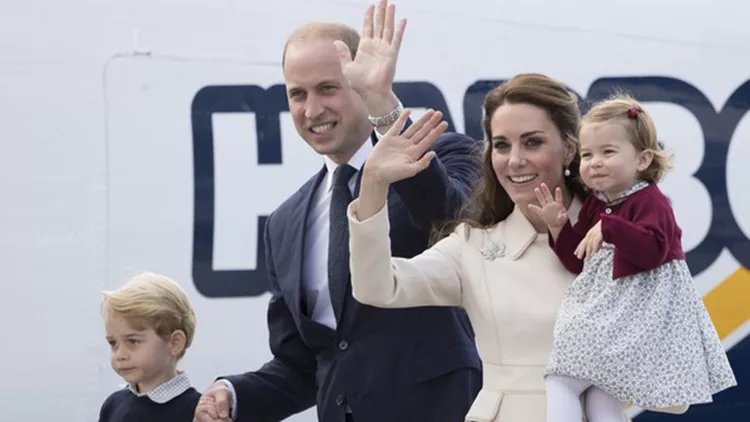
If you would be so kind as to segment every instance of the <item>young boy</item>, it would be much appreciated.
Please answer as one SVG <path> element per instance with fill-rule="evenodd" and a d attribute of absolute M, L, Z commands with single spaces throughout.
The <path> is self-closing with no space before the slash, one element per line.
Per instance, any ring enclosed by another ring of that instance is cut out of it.
<path fill-rule="evenodd" d="M 200 394 L 191 384 L 184 372 L 176 370 L 178 363 L 193 340 L 196 322 L 194 312 L 184 291 L 173 281 L 166 277 L 151 273 L 144 273 L 134 277 L 118 290 L 104 293 L 102 309 L 106 332 L 106 339 L 111 348 L 111 363 L 113 370 L 127 382 L 127 387 L 113 393 L 104 402 L 100 411 L 99 422 L 173 422 L 192 422 Z"/>

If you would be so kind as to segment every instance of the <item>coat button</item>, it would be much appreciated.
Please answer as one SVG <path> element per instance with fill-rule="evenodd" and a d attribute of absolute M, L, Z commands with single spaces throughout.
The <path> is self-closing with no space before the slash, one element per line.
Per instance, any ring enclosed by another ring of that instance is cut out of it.
<path fill-rule="evenodd" d="M 342 395 L 338 395 L 335 400 L 336 405 L 340 406 L 344 404 L 344 396 Z"/>
<path fill-rule="evenodd" d="M 343 351 L 347 350 L 349 345 L 348 346 L 348 342 L 344 340 L 342 340 L 339 344 L 339 349 Z"/>

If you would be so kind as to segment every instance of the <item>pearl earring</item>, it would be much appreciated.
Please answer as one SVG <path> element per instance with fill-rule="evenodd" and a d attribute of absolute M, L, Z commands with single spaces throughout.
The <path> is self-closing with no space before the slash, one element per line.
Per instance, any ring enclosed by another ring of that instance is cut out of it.
<path fill-rule="evenodd" d="M 564 174 L 567 178 L 568 175 L 569 177 L 571 173 L 569 169 L 567 167 L 564 172 Z"/>

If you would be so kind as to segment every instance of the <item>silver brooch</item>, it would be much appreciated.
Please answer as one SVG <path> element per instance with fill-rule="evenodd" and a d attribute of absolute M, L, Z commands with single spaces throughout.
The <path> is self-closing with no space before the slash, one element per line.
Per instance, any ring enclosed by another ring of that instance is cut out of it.
<path fill-rule="evenodd" d="M 496 242 L 492 241 L 489 245 L 480 250 L 482 254 L 486 260 L 492 261 L 499 257 L 504 257 L 506 248 L 505 244 L 499 245 Z"/>

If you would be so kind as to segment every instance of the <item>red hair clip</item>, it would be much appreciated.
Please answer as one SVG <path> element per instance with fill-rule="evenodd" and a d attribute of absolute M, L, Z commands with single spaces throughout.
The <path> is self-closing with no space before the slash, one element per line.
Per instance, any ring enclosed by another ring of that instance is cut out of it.
<path fill-rule="evenodd" d="M 643 112 L 643 111 L 639 106 L 635 105 L 628 109 L 628 115 L 631 119 L 635 119 L 639 113 Z"/>

